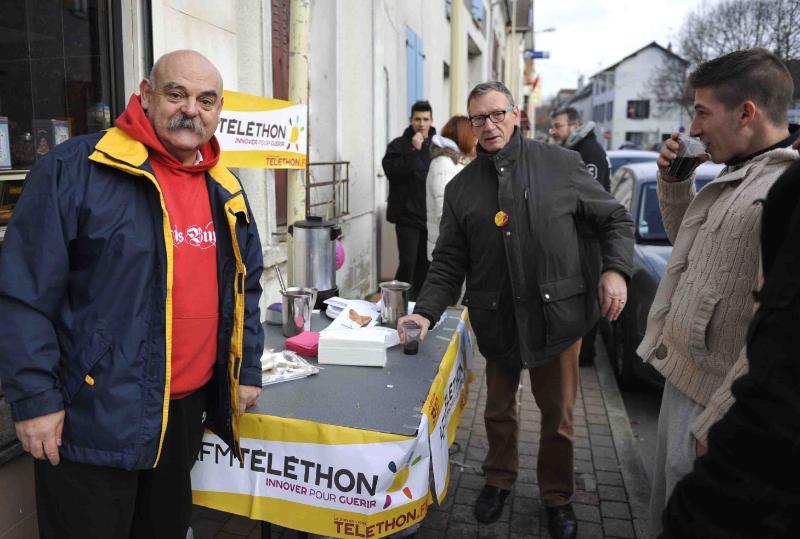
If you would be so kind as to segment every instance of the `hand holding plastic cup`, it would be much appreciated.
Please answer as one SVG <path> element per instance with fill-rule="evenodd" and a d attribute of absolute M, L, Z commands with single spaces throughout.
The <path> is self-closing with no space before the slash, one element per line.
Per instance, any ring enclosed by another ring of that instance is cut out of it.
<path fill-rule="evenodd" d="M 679 148 L 677 152 L 677 157 L 672 161 L 667 169 L 667 175 L 676 178 L 680 181 L 686 180 L 699 165 L 708 159 L 705 144 L 700 140 L 681 133 L 678 138 Z"/>
<path fill-rule="evenodd" d="M 404 354 L 413 355 L 417 354 L 419 347 L 419 339 L 421 332 L 421 327 L 412 320 L 405 320 L 402 325 L 402 329 L 405 336 L 405 341 L 403 346 Z"/>

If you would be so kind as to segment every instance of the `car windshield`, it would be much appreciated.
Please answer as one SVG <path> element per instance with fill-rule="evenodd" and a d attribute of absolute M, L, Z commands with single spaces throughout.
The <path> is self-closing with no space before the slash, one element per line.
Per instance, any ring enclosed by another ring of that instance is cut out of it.
<path fill-rule="evenodd" d="M 639 201 L 639 209 L 637 219 L 637 231 L 640 240 L 646 243 L 669 243 L 662 219 L 659 204 L 657 192 L 657 187 L 655 182 L 650 182 L 643 185 Z M 698 191 L 709 182 L 712 178 L 696 180 L 696 188 Z"/>

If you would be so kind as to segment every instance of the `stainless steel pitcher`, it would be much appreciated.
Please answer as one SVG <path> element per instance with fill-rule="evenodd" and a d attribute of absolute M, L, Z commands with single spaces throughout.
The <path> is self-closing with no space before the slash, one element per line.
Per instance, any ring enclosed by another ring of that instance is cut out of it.
<path fill-rule="evenodd" d="M 408 298 L 411 285 L 401 281 L 394 280 L 380 283 L 381 295 L 382 300 L 381 317 L 384 325 L 395 328 L 397 328 L 397 320 L 408 313 Z"/>
<path fill-rule="evenodd" d="M 289 287 L 282 291 L 282 332 L 285 337 L 291 337 L 311 329 L 311 319 L 313 307 L 316 301 L 317 291 L 315 288 L 309 288 Z"/>

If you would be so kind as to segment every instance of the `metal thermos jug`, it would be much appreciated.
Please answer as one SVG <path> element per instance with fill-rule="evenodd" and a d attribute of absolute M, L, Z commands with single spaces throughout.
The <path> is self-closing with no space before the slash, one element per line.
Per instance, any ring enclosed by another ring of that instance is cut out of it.
<path fill-rule="evenodd" d="M 316 308 L 320 308 L 323 301 L 338 294 L 335 275 L 336 269 L 335 241 L 341 236 L 341 228 L 337 223 L 326 221 L 319 217 L 309 216 L 306 220 L 298 221 L 288 227 L 288 231 L 293 237 L 293 250 L 291 284 L 303 288 L 314 288 L 318 291 Z"/>

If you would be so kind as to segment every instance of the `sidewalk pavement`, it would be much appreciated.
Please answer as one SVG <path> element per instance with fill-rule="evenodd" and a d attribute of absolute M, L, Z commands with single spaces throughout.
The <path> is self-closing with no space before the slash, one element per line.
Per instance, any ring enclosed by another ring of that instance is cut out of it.
<path fill-rule="evenodd" d="M 575 467 L 576 489 L 573 505 L 579 524 L 578 538 L 629 538 L 646 539 L 649 487 L 640 459 L 635 448 L 629 420 L 612 371 L 599 337 L 595 365 L 580 368 L 581 383 L 575 411 Z M 540 502 L 536 474 L 540 416 L 530 389 L 530 379 L 524 375 L 520 394 L 520 472 L 514 490 L 507 500 L 500 520 L 490 525 L 479 524 L 473 514 L 473 505 L 484 483 L 481 466 L 488 444 L 482 417 L 486 396 L 484 373 L 485 359 L 475 355 L 475 380 L 471 386 L 468 405 L 463 414 L 451 455 L 451 479 L 448 495 L 442 507 L 432 506 L 415 538 L 548 538 L 545 510 Z M 192 525 L 195 539 L 261 538 L 260 524 L 246 518 L 196 507 Z M 287 539 L 298 537 L 296 532 L 273 527 L 272 538 Z"/>

